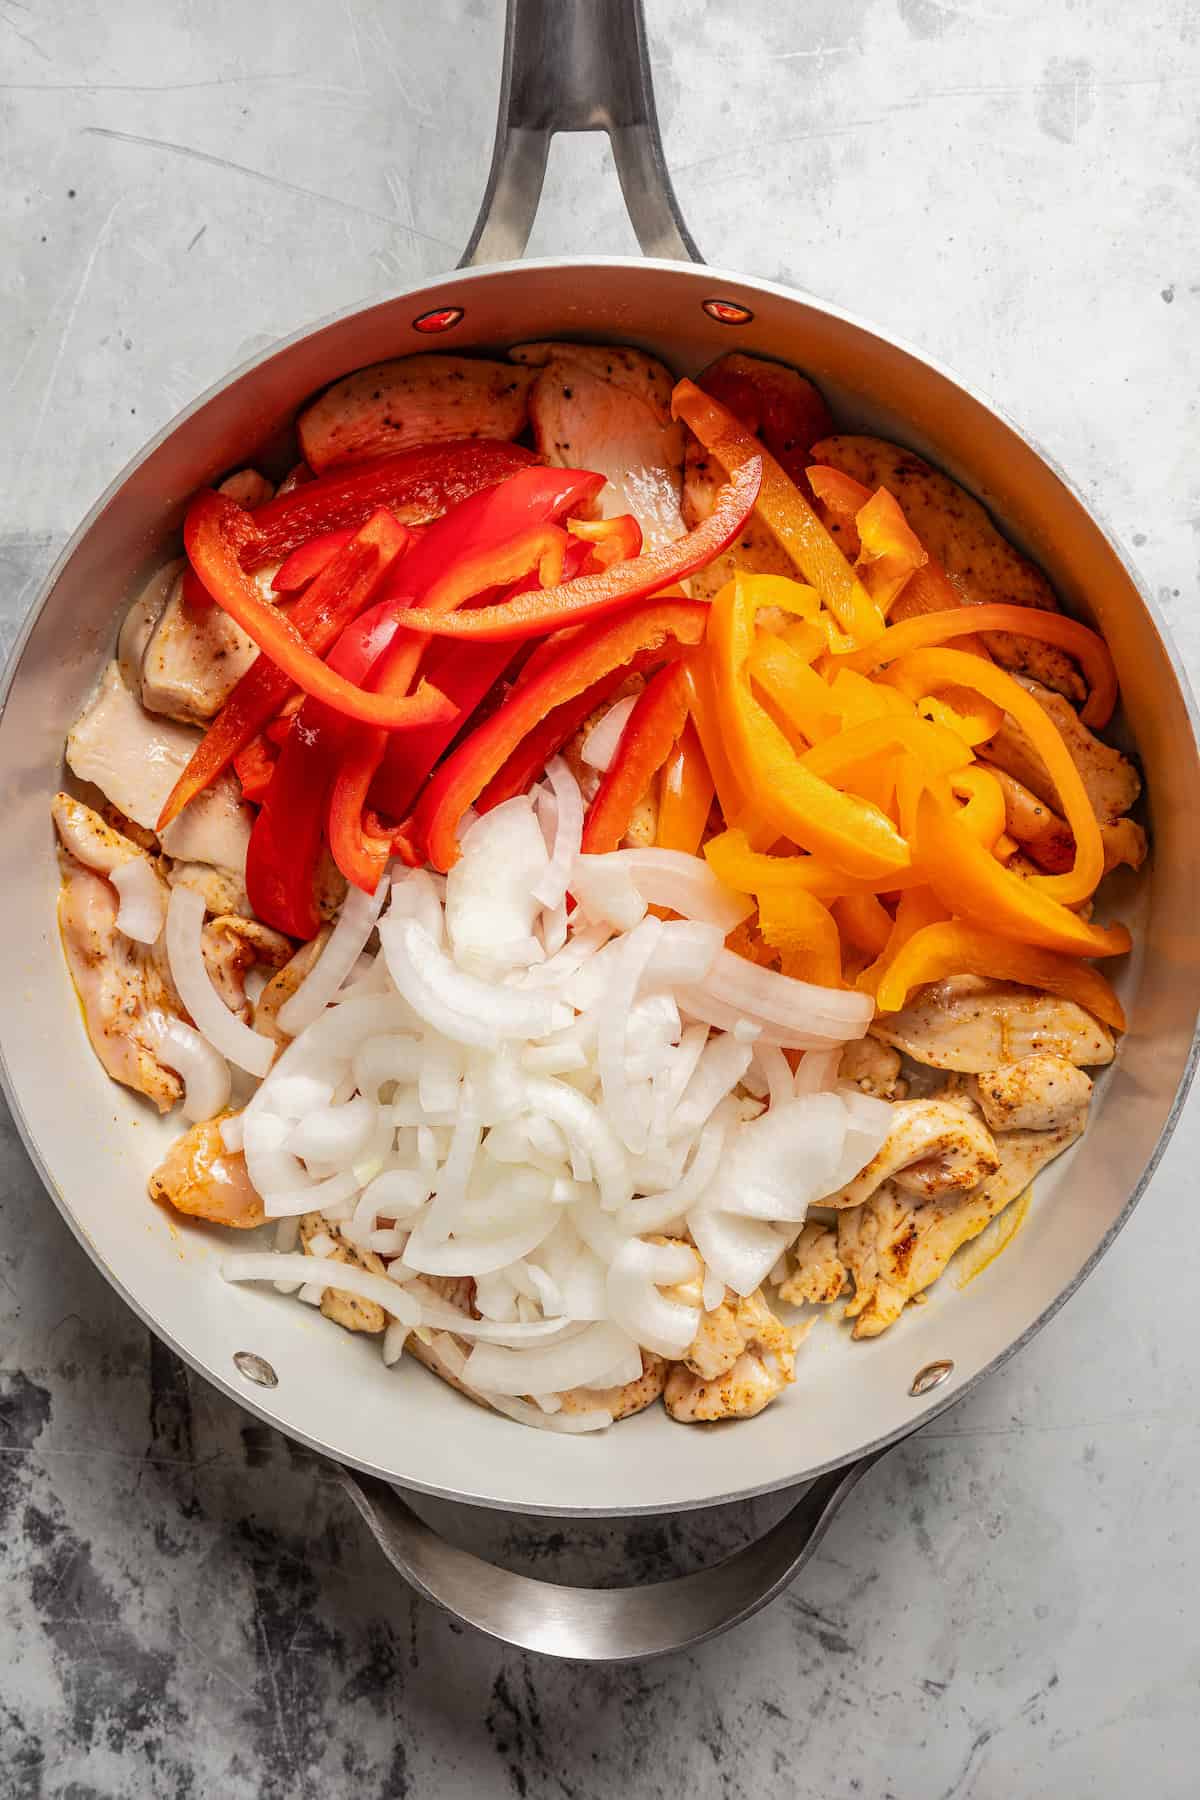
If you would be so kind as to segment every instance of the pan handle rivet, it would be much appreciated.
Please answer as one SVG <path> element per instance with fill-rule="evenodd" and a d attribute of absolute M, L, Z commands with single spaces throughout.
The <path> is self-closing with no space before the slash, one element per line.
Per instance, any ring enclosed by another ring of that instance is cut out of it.
<path fill-rule="evenodd" d="M 448 331 L 461 322 L 464 316 L 464 309 L 455 305 L 431 310 L 416 317 L 411 323 L 416 331 L 426 334 L 438 334 Z"/>
<path fill-rule="evenodd" d="M 717 323 L 725 325 L 743 325 L 753 321 L 754 314 L 750 309 L 740 304 L 716 298 L 710 298 L 702 302 L 702 310 Z"/>
<path fill-rule="evenodd" d="M 272 1365 L 256 1353 L 245 1351 L 239 1351 L 233 1354 L 233 1362 L 240 1373 L 253 1383 L 268 1388 L 278 1387 L 278 1377 Z"/>
<path fill-rule="evenodd" d="M 910 1397 L 921 1397 L 941 1385 L 953 1373 L 954 1363 L 950 1360 L 942 1360 L 929 1363 L 920 1369 L 914 1377 L 909 1390 Z"/>

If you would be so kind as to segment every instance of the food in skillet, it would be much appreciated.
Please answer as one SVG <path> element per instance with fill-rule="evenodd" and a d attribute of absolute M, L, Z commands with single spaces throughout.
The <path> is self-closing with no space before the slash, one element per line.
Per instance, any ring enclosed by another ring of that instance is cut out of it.
<path fill-rule="evenodd" d="M 633 349 L 548 343 L 517 347 L 508 363 L 422 355 L 357 372 L 318 398 L 296 422 L 303 459 L 277 486 L 250 469 L 192 500 L 181 560 L 158 574 L 125 615 L 114 659 L 66 744 L 77 791 L 53 801 L 63 873 L 59 925 L 90 1039 L 109 1075 L 192 1122 L 150 1180 L 153 1197 L 196 1219 L 271 1235 L 223 1264 L 229 1280 L 276 1283 L 349 1330 L 379 1336 L 387 1363 L 408 1351 L 477 1401 L 542 1428 L 585 1432 L 663 1401 L 681 1423 L 755 1415 L 793 1380 L 796 1351 L 818 1310 L 840 1301 L 858 1339 L 883 1332 L 1085 1127 L 1093 1070 L 1112 1061 L 1122 1008 L 1098 963 L 1129 949 L 1129 932 L 1091 916 L 1103 874 L 1145 856 L 1133 765 L 1101 739 L 1117 694 L 1103 640 L 1059 611 L 1048 584 L 957 485 L 896 444 L 837 434 L 819 392 L 795 370 L 744 355 L 723 356 L 694 384 Z"/>

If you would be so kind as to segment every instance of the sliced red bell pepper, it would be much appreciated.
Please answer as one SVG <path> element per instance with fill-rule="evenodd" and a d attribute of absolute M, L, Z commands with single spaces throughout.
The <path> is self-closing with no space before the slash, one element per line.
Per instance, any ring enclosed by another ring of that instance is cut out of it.
<path fill-rule="evenodd" d="M 234 756 L 234 768 L 241 786 L 243 800 L 255 803 L 261 802 L 273 776 L 278 756 L 277 748 L 261 733 Z"/>
<path fill-rule="evenodd" d="M 382 762 L 370 786 L 370 803 L 382 814 L 399 821 L 408 814 L 423 783 L 460 728 L 457 720 L 394 736 L 390 739 Z M 424 665 L 425 674 L 457 705 L 464 721 L 475 711 L 515 657 L 519 646 L 508 644 L 454 645 L 449 643 L 433 645 Z"/>
<path fill-rule="evenodd" d="M 572 738 L 592 712 L 604 703 L 625 678 L 628 671 L 623 667 L 616 667 L 573 697 L 552 708 L 515 748 L 475 801 L 476 810 L 482 813 L 527 790 L 542 774 L 548 761 Z M 522 679 L 532 679 L 536 672 L 528 668 Z"/>
<path fill-rule="evenodd" d="M 756 503 L 761 475 L 761 459 L 754 457 L 740 468 L 722 489 L 711 516 L 682 538 L 626 562 L 539 593 L 528 593 L 507 604 L 437 617 L 432 609 L 410 609 L 402 619 L 406 629 L 479 641 L 524 638 L 600 617 L 653 595 L 703 568 L 732 543 Z"/>
<path fill-rule="evenodd" d="M 307 481 L 258 508 L 252 516 L 254 534 L 242 553 L 243 566 L 252 570 L 277 560 L 322 532 L 361 525 L 378 507 L 387 507 L 403 524 L 420 525 L 441 517 L 452 506 L 537 461 L 533 453 L 513 443 L 470 438 L 426 445 L 356 464 L 349 470 Z"/>
<path fill-rule="evenodd" d="M 628 666 L 639 654 L 662 647 L 670 638 L 689 646 L 701 642 L 709 610 L 703 602 L 666 600 L 633 607 L 616 619 L 598 619 L 581 631 L 559 656 L 519 683 L 506 701 L 441 764 L 429 783 L 405 833 L 412 854 L 424 849 L 435 868 L 447 871 L 458 858 L 457 830 L 464 812 L 477 799 L 517 747 L 553 708 L 576 697 L 614 670 Z"/>
<path fill-rule="evenodd" d="M 318 575 L 355 536 L 354 527 L 346 527 L 317 535 L 290 553 L 281 564 L 271 583 L 272 591 L 287 594 L 299 591 Z"/>
<path fill-rule="evenodd" d="M 242 509 L 208 489 L 193 500 L 184 525 L 185 547 L 191 562 L 214 600 L 235 620 L 295 685 L 346 717 L 387 730 L 405 729 L 453 714 L 449 701 L 425 683 L 416 694 L 399 696 L 370 692 L 340 675 L 311 650 L 296 627 L 265 600 L 239 561 L 235 515 Z"/>
<path fill-rule="evenodd" d="M 643 534 L 640 524 L 631 514 L 625 514 L 610 519 L 590 520 L 572 519 L 567 526 L 569 531 L 592 548 L 598 568 L 606 568 L 617 562 L 630 560 L 640 555 L 643 545 Z"/>
<path fill-rule="evenodd" d="M 340 631 L 366 604 L 395 559 L 406 551 L 413 535 L 384 509 L 376 510 L 350 543 L 289 609 L 289 621 L 318 656 L 326 654 Z M 242 676 L 177 781 L 158 819 L 157 828 L 163 830 L 192 798 L 213 782 L 239 752 L 284 706 L 293 687 L 290 677 L 266 655 L 260 655 Z"/>
<path fill-rule="evenodd" d="M 630 825 L 634 811 L 678 740 L 687 721 L 690 688 L 684 668 L 677 662 L 664 666 L 650 679 L 631 711 L 611 761 L 588 808 L 583 829 L 582 850 L 591 854 L 616 850 Z"/>

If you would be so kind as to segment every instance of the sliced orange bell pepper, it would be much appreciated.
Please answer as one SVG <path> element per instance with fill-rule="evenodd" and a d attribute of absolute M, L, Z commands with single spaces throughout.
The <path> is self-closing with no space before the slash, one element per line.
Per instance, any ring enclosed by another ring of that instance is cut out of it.
<path fill-rule="evenodd" d="M 703 848 L 706 859 L 722 882 L 738 891 L 762 895 L 767 892 L 801 887 L 827 902 L 846 894 L 899 891 L 916 885 L 921 878 L 913 868 L 865 879 L 853 879 L 817 855 L 774 855 L 756 850 L 744 830 L 731 828 L 707 841 Z"/>
<path fill-rule="evenodd" d="M 703 649 L 683 659 L 689 685 L 689 713 L 701 742 L 704 755 L 715 785 L 715 791 L 726 823 L 740 825 L 756 847 L 774 842 L 780 833 L 763 819 L 749 801 L 734 772 L 723 734 L 718 712 L 710 658 Z"/>
<path fill-rule="evenodd" d="M 951 689 L 947 688 L 937 697 L 925 696 L 918 702 L 917 709 L 920 716 L 958 734 L 971 749 L 995 736 L 1003 722 L 1003 709 L 983 696 L 968 689 Z"/>
<path fill-rule="evenodd" d="M 900 894 L 893 923 L 886 943 L 874 962 L 864 969 L 857 978 L 856 985 L 860 990 L 875 994 L 880 983 L 905 944 L 917 933 L 931 924 L 947 920 L 950 914 L 928 885 L 915 885 Z"/>
<path fill-rule="evenodd" d="M 723 735 L 737 784 L 778 834 L 829 860 L 854 878 L 899 871 L 911 865 L 910 851 L 889 819 L 874 806 L 839 791 L 804 765 L 766 710 L 752 695 L 747 665 L 754 643 L 754 605 L 738 582 L 729 582 L 711 602 L 707 639 L 711 651 L 714 688 Z"/>
<path fill-rule="evenodd" d="M 1104 849 L 1098 822 L 1079 772 L 1055 724 L 1036 699 L 1007 672 L 959 651 L 941 649 L 912 652 L 898 659 L 886 678 L 911 695 L 958 684 L 976 689 L 1014 718 L 1043 760 L 1057 790 L 1062 810 L 1076 842 L 1072 867 L 1057 874 L 1041 874 L 1030 878 L 1037 890 L 1069 906 L 1090 897 L 1104 874 Z"/>
<path fill-rule="evenodd" d="M 952 772 L 948 779 L 951 792 L 966 803 L 958 814 L 958 820 L 988 851 L 993 851 L 1004 830 L 1006 815 L 1003 790 L 993 774 L 977 764 Z"/>
<path fill-rule="evenodd" d="M 827 987 L 842 986 L 841 945 L 837 926 L 828 908 L 811 893 L 801 887 L 789 890 L 771 889 L 759 897 L 758 928 L 764 941 L 779 952 L 782 973 L 792 978 Z"/>
<path fill-rule="evenodd" d="M 815 497 L 833 512 L 843 517 L 853 518 L 871 499 L 871 490 L 855 479 L 830 465 L 810 464 L 805 473 Z"/>
<path fill-rule="evenodd" d="M 658 846 L 698 854 L 714 796 L 714 783 L 694 721 L 689 717 L 662 770 L 656 839 Z"/>
<path fill-rule="evenodd" d="M 1126 1029 L 1125 1015 L 1119 999 L 1104 975 L 1084 961 L 1016 943 L 957 919 L 929 925 L 911 937 L 891 963 L 875 992 L 879 1012 L 900 1011 L 913 989 L 952 975 L 969 974 L 1019 983 L 1073 1001 L 1119 1032 Z"/>
<path fill-rule="evenodd" d="M 867 644 L 884 630 L 883 616 L 809 503 L 764 446 L 736 420 L 735 416 L 686 378 L 677 384 L 672 395 L 672 414 L 683 419 L 706 450 L 712 453 L 731 478 L 756 457 L 762 460 L 762 479 L 756 503 L 757 513 L 842 626 L 858 644 Z"/>
<path fill-rule="evenodd" d="M 1079 717 L 1092 729 L 1101 729 L 1110 719 L 1117 696 L 1116 672 L 1108 648 L 1099 635 L 1068 616 L 1031 607 L 989 603 L 930 613 L 889 626 L 881 637 L 846 654 L 845 665 L 867 674 L 905 654 L 977 632 L 1004 631 L 1057 645 L 1078 660 L 1090 691 Z"/>
<path fill-rule="evenodd" d="M 845 895 L 832 903 L 831 910 L 832 916 L 842 936 L 849 944 L 873 957 L 878 957 L 887 947 L 894 921 L 875 895 Z"/>
<path fill-rule="evenodd" d="M 947 909 L 986 930 L 1068 956 L 1102 957 L 1127 953 L 1132 943 L 1125 926 L 1099 927 L 1087 923 L 1035 884 L 1034 878 L 1025 879 L 1001 866 L 956 818 L 948 795 L 926 786 L 917 803 L 914 860 L 925 879 Z"/>
<path fill-rule="evenodd" d="M 860 553 L 856 566 L 861 580 L 885 618 L 913 573 L 929 562 L 928 554 L 908 524 L 898 503 L 888 489 L 881 486 L 855 516 L 860 540 Z"/>
<path fill-rule="evenodd" d="M 837 781 L 856 765 L 888 750 L 910 753 L 929 776 L 942 775 L 963 767 L 971 761 L 971 751 L 957 734 L 938 725 L 916 718 L 893 717 L 865 721 L 826 739 L 800 756 L 801 766 L 829 781 Z"/>

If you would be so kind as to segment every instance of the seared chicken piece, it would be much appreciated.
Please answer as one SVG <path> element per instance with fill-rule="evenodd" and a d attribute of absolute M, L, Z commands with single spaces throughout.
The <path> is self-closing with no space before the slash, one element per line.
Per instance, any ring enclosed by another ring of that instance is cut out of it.
<path fill-rule="evenodd" d="M 1073 835 L 1070 828 L 1054 809 L 1005 770 L 984 762 L 1002 790 L 1005 806 L 1005 829 L 1039 871 L 1053 873 L 1061 872 L 1073 866 L 1075 848 Z"/>
<path fill-rule="evenodd" d="M 264 504 L 274 496 L 275 490 L 273 484 L 257 470 L 248 467 L 235 472 L 218 485 L 217 492 L 230 499 L 247 510 L 252 511 Z"/>
<path fill-rule="evenodd" d="M 258 965 L 280 970 L 293 955 L 293 945 L 287 937 L 257 921 L 233 913 L 215 918 L 205 925 L 202 935 L 202 948 L 206 969 L 215 989 L 227 1007 L 245 1022 L 249 1021 L 251 1009 L 245 993 L 245 977 L 250 970 Z"/>
<path fill-rule="evenodd" d="M 242 1153 L 226 1151 L 221 1136 L 220 1117 L 196 1124 L 177 1141 L 148 1181 L 150 1197 L 165 1202 L 181 1213 L 213 1223 L 240 1229 L 251 1229 L 263 1223 L 265 1216 L 261 1199 L 250 1181 Z"/>
<path fill-rule="evenodd" d="M 1036 681 L 1022 678 L 1021 685 L 1034 695 L 1055 724 L 1080 775 L 1097 818 L 1102 827 L 1116 821 L 1132 807 L 1142 789 L 1138 772 L 1127 758 L 1095 736 L 1062 697 Z M 1036 796 L 1052 806 L 1057 800 L 1056 790 L 1043 761 L 1020 727 L 1008 715 L 994 737 L 979 746 L 979 755 L 995 767 L 1007 771 Z"/>
<path fill-rule="evenodd" d="M 194 608 L 184 599 L 183 582 L 177 581 L 149 637 L 140 666 L 141 704 L 150 711 L 187 723 L 205 724 L 221 709 L 237 682 L 259 655 L 256 644 L 218 605 Z"/>
<path fill-rule="evenodd" d="M 1145 831 L 1132 819 L 1125 817 L 1100 826 L 1104 855 L 1104 870 L 1106 874 L 1123 863 L 1134 870 L 1140 869 L 1149 850 Z"/>
<path fill-rule="evenodd" d="M 988 1072 L 983 1078 L 973 1078 L 970 1091 L 977 1100 L 987 1124 L 994 1131 L 1052 1131 L 1088 1110 L 1093 1084 L 1085 1072 L 1063 1057 L 1048 1053 L 1038 1053 Z"/>
<path fill-rule="evenodd" d="M 58 918 L 68 969 L 80 1002 L 88 1035 L 99 1061 L 111 1078 L 149 1097 L 161 1112 L 169 1111 L 184 1091 L 177 1075 L 158 1061 L 154 1015 L 183 1016 L 179 1001 L 154 948 L 136 943 L 117 930 L 118 895 L 108 882 L 65 851 L 61 855 L 63 882 L 58 903 Z"/>
<path fill-rule="evenodd" d="M 829 1304 L 839 1298 L 848 1283 L 847 1270 L 838 1255 L 838 1227 L 817 1220 L 807 1221 L 789 1255 L 789 1273 L 778 1289 L 780 1299 L 791 1304 Z"/>
<path fill-rule="evenodd" d="M 917 1206 L 892 1183 L 886 1183 L 863 1206 L 838 1215 L 838 1254 L 854 1279 L 855 1293 L 844 1314 L 855 1321 L 854 1338 L 875 1337 L 894 1323 L 907 1303 L 927 1288 L 941 1274 L 957 1249 L 984 1230 L 987 1224 L 1028 1187 L 1036 1173 L 1081 1135 L 1086 1115 L 1079 1111 L 1073 1119 L 1052 1131 L 1003 1133 L 996 1138 L 1001 1167 L 966 1196 L 945 1196 Z"/>
<path fill-rule="evenodd" d="M 131 692 L 140 695 L 141 669 L 147 645 L 185 566 L 184 559 L 178 558 L 157 569 L 126 611 L 118 637 L 117 660 L 122 679 Z"/>
<path fill-rule="evenodd" d="M 1039 1052 L 1050 1052 L 1084 1068 L 1111 1063 L 1114 1053 L 1113 1037 L 1099 1021 L 1075 1003 L 1020 986 L 964 975 L 924 986 L 902 1011 L 878 1016 L 870 1028 L 872 1036 L 930 1067 L 968 1072 L 987 1072 Z"/>
<path fill-rule="evenodd" d="M 278 1011 L 297 990 L 315 965 L 331 935 L 332 928 L 325 924 L 312 939 L 282 964 L 260 994 L 254 1010 L 253 1027 L 258 1032 L 285 1046 L 290 1040 L 277 1023 Z"/>
<path fill-rule="evenodd" d="M 857 1176 L 843 1188 L 821 1200 L 821 1206 L 839 1209 L 859 1206 L 885 1181 L 893 1180 L 907 1191 L 926 1197 L 949 1192 L 965 1192 L 992 1173 L 998 1165 L 998 1154 L 990 1133 L 973 1113 L 950 1101 L 938 1098 L 896 1102 L 893 1106 L 893 1121 L 882 1147 Z"/>
<path fill-rule="evenodd" d="M 309 464 L 318 474 L 331 464 L 394 452 L 416 445 L 461 438 L 514 439 L 525 427 L 531 374 L 506 363 L 440 354 L 419 354 L 362 368 L 335 384 L 301 414 L 296 424 L 301 447 Z"/>
<path fill-rule="evenodd" d="M 1041 570 L 1016 551 L 997 529 L 985 509 L 961 487 L 910 450 L 878 438 L 837 434 L 813 444 L 810 461 L 835 467 L 874 491 L 885 485 L 899 503 L 910 526 L 932 557 L 943 565 L 952 585 L 965 603 L 1003 603 L 1058 610 L 1057 598 Z M 1009 633 L 988 633 L 984 641 L 1000 663 L 1013 670 L 1037 676 L 1048 685 L 1080 702 L 1086 695 L 1086 687 L 1072 660 L 1056 647 Z"/>
<path fill-rule="evenodd" d="M 599 1409 L 609 1412 L 615 1422 L 644 1410 L 662 1394 L 667 1376 L 667 1364 L 662 1358 L 644 1349 L 641 1353 L 643 1368 L 640 1376 L 621 1386 L 607 1389 L 577 1388 L 561 1392 L 558 1396 L 563 1414 L 574 1414 Z"/>
<path fill-rule="evenodd" d="M 672 1365 L 666 1380 L 663 1399 L 670 1416 L 680 1423 L 711 1422 L 725 1418 L 753 1418 L 794 1379 L 795 1354 L 791 1333 L 771 1312 L 758 1289 L 750 1297 L 730 1297 L 711 1313 L 704 1314 L 698 1334 L 683 1360 Z M 665 1290 L 675 1295 L 684 1289 Z"/>
<path fill-rule="evenodd" d="M 306 1252 L 312 1239 L 321 1234 L 329 1236 L 336 1244 L 335 1250 L 324 1258 L 313 1257 L 313 1282 L 323 1280 L 322 1265 L 351 1264 L 378 1275 L 386 1275 L 386 1266 L 376 1253 L 348 1245 L 338 1231 L 337 1226 L 325 1220 L 319 1212 L 303 1215 L 300 1225 L 301 1244 Z M 390 1318 L 378 1303 L 326 1286 L 320 1305 L 321 1314 L 350 1331 L 377 1334 L 386 1328 Z"/>
<path fill-rule="evenodd" d="M 684 455 L 683 428 L 670 418 L 671 376 L 662 364 L 641 352 L 622 346 L 605 347 L 548 342 L 519 346 L 510 353 L 517 362 L 541 367 L 529 394 L 529 412 L 538 450 L 552 465 L 582 467 L 604 473 L 609 483 L 597 498 L 601 517 L 631 513 L 641 526 L 647 549 L 678 539 L 685 531 L 680 505 Z"/>
<path fill-rule="evenodd" d="M 81 781 L 93 782 L 110 801 L 139 826 L 152 830 L 164 802 L 200 739 L 199 731 L 149 714 L 122 681 L 116 660 L 108 665 L 96 695 L 67 735 L 66 762 Z M 241 803 L 236 781 L 226 774 L 193 801 L 162 835 L 162 848 L 180 860 L 208 863 L 241 874 L 244 870 L 251 820 L 250 810 Z"/>
<path fill-rule="evenodd" d="M 867 1037 L 845 1044 L 838 1066 L 838 1080 L 855 1084 L 864 1094 L 886 1100 L 904 1099 L 908 1090 L 907 1083 L 901 1077 L 901 1059 L 898 1052 L 874 1038 Z"/>
<path fill-rule="evenodd" d="M 699 377 L 699 385 L 732 411 L 742 424 L 759 438 L 792 476 L 801 480 L 812 442 L 828 433 L 832 422 L 826 406 L 814 384 L 785 364 L 736 352 L 720 357 Z M 752 514 L 735 545 L 689 580 L 693 598 L 711 598 L 732 576 L 736 568 L 797 578 L 797 569 L 766 526 Z M 719 489 L 727 479 L 719 463 L 689 433 L 686 452 L 682 510 L 686 524 L 692 529 L 711 514 Z"/>

